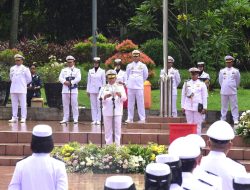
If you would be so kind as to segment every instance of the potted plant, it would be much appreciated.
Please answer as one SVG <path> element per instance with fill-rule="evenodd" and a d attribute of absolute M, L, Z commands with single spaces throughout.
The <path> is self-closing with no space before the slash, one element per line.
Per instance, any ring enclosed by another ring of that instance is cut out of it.
<path fill-rule="evenodd" d="M 59 76 L 60 72 L 64 66 L 66 64 L 57 60 L 56 56 L 51 55 L 49 58 L 49 63 L 46 64 L 38 69 L 38 71 L 44 84 L 45 93 L 48 106 L 51 107 L 55 107 L 60 108 L 62 105 L 62 98 L 61 93 L 62 89 L 62 85 L 59 81 Z"/>
<path fill-rule="evenodd" d="M 241 136 L 245 142 L 245 143 L 250 144 L 250 110 L 246 110 L 246 111 L 242 113 L 240 117 L 239 124 L 236 128 L 235 130 L 237 135 Z"/>
<path fill-rule="evenodd" d="M 13 58 L 15 54 L 22 54 L 22 52 L 21 52 L 16 49 L 6 49 L 2 51 L 0 51 L 0 105 L 2 106 L 6 106 L 6 104 L 7 104 L 10 92 L 10 87 L 9 72 L 11 65 L 15 64 L 14 63 L 14 59 Z"/>

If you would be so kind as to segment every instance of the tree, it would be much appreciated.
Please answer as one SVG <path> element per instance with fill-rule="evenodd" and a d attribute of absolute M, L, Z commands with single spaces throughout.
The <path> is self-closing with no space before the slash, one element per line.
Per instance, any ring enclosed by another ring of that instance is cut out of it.
<path fill-rule="evenodd" d="M 17 43 L 18 27 L 18 22 L 19 8 L 20 0 L 13 0 L 12 17 L 11 22 L 10 39 L 9 46 L 10 48 L 14 48 L 16 43 Z"/>

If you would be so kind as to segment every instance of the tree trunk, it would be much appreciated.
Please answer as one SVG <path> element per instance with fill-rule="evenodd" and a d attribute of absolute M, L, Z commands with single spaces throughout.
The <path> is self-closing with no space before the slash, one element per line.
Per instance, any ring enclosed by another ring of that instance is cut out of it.
<path fill-rule="evenodd" d="M 9 48 L 14 48 L 17 42 L 18 26 L 18 22 L 19 8 L 20 0 L 13 0 L 12 15 L 11 24 L 10 37 Z"/>

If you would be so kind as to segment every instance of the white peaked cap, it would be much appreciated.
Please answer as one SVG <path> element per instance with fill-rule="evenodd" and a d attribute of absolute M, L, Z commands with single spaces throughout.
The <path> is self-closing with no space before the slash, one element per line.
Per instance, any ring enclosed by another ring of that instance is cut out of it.
<path fill-rule="evenodd" d="M 227 60 L 233 60 L 234 62 L 235 58 L 230 55 L 226 55 L 228 56 L 225 56 L 224 60 L 226 61 Z"/>
<path fill-rule="evenodd" d="M 70 55 L 66 57 L 66 61 L 69 60 L 74 60 L 76 59 L 72 56 Z"/>
<path fill-rule="evenodd" d="M 234 139 L 235 135 L 233 130 L 231 126 L 225 121 L 220 120 L 215 122 L 209 127 L 209 129 L 207 131 L 207 136 L 214 139 L 223 141 L 227 140 L 231 140 Z"/>
<path fill-rule="evenodd" d="M 249 173 L 245 174 L 246 173 L 242 174 L 238 174 L 240 175 L 236 174 L 234 177 L 234 182 L 238 184 L 250 184 L 250 174 Z"/>
<path fill-rule="evenodd" d="M 111 176 L 107 178 L 105 182 L 105 186 L 109 188 L 115 189 L 120 190 L 118 189 L 122 189 L 129 188 L 132 184 L 133 186 L 133 181 L 131 177 L 129 176 Z"/>
<path fill-rule="evenodd" d="M 121 62 L 121 59 L 116 59 L 113 61 L 117 63 Z"/>
<path fill-rule="evenodd" d="M 160 163 L 151 163 L 147 165 L 146 168 L 146 173 L 156 176 L 163 176 L 167 175 L 171 173 L 170 167 L 166 164 Z"/>
<path fill-rule="evenodd" d="M 169 145 L 168 149 L 168 153 L 171 155 L 173 155 L 177 156 L 178 154 L 177 149 L 174 147 L 178 147 L 176 146 L 181 143 L 184 139 L 184 137 L 180 137 L 176 139 Z"/>
<path fill-rule="evenodd" d="M 168 56 L 168 63 L 169 61 L 174 62 L 175 61 L 173 57 L 172 56 Z"/>
<path fill-rule="evenodd" d="M 204 62 L 197 62 L 197 65 L 204 65 L 206 63 Z"/>
<path fill-rule="evenodd" d="M 132 53 L 132 55 L 136 54 L 140 54 L 140 51 L 138 50 L 133 50 Z"/>
<path fill-rule="evenodd" d="M 52 129 L 49 125 L 39 124 L 41 125 L 36 125 L 33 129 L 32 133 L 34 136 L 41 137 L 47 137 L 52 135 Z"/>
<path fill-rule="evenodd" d="M 94 57 L 93 60 L 96 61 L 100 61 L 100 57 Z"/>
<path fill-rule="evenodd" d="M 106 77 L 108 75 L 117 75 L 117 74 L 115 70 L 110 69 L 110 71 L 109 69 L 106 73 Z"/>
<path fill-rule="evenodd" d="M 19 58 L 24 60 L 25 59 L 24 56 L 23 56 L 19 54 L 15 54 L 14 57 L 14 59 Z"/>
<path fill-rule="evenodd" d="M 181 159 L 190 159 L 195 158 L 199 156 L 201 152 L 200 151 L 200 146 L 194 143 L 189 140 L 188 140 L 184 137 L 176 139 L 173 143 L 171 143 L 172 145 L 169 149 L 169 154 L 175 155 L 179 157 Z"/>
<path fill-rule="evenodd" d="M 170 163 L 179 161 L 179 157 L 175 155 L 165 154 L 160 154 L 162 155 L 157 155 L 156 158 L 156 163 L 164 163 L 162 164 L 166 163 Z"/>
<path fill-rule="evenodd" d="M 201 71 L 197 68 L 195 67 L 193 67 L 189 69 L 189 72 L 199 72 Z"/>
<path fill-rule="evenodd" d="M 186 139 L 191 141 L 196 144 L 201 148 L 204 148 L 206 145 L 205 141 L 200 135 L 196 134 L 190 134 L 185 137 Z"/>

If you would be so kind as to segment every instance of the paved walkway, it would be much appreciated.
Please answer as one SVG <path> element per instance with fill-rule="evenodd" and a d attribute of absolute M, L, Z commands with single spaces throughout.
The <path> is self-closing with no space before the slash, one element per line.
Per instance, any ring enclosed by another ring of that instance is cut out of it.
<path fill-rule="evenodd" d="M 70 174 L 72 173 L 68 174 L 69 186 L 69 190 L 102 190 L 104 186 L 105 180 L 108 176 L 112 176 L 109 174 Z M 9 184 L 13 174 L 14 168 L 13 166 L 0 166 L 0 178 L 1 176 L 0 185 L 0 190 L 7 190 Z M 138 174 L 139 175 L 135 174 L 131 175 L 132 174 L 128 175 L 132 177 L 135 184 L 137 190 L 143 190 L 144 188 L 144 175 Z"/>

